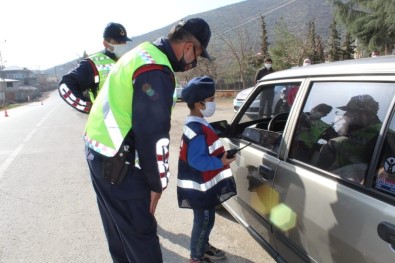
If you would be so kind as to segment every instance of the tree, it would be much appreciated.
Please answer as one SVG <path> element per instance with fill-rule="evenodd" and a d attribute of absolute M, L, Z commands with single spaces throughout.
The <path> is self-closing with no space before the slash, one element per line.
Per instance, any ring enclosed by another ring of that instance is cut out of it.
<path fill-rule="evenodd" d="M 317 56 L 318 58 L 316 47 L 316 40 L 315 25 L 313 21 L 310 21 L 308 26 L 307 41 L 306 46 L 307 48 L 305 57 L 310 59 L 310 61 L 314 64 L 318 63 L 317 62 Z"/>
<path fill-rule="evenodd" d="M 395 5 L 393 0 L 350 0 L 346 2 L 341 0 L 331 0 L 335 8 L 336 18 L 346 26 L 348 32 L 355 38 L 371 50 L 379 49 L 380 50 L 384 50 L 385 54 L 391 54 L 395 44 Z"/>
<path fill-rule="evenodd" d="M 349 32 L 347 32 L 343 43 L 341 49 L 342 47 L 342 54 L 343 60 L 345 60 L 352 59 L 355 52 L 356 45 L 354 45 L 355 40 L 354 40 Z"/>
<path fill-rule="evenodd" d="M 269 48 L 268 37 L 267 33 L 266 24 L 264 20 L 264 16 L 260 16 L 261 18 L 261 34 L 260 51 L 256 54 L 252 54 L 252 55 L 249 60 L 249 64 L 254 68 L 257 69 L 261 67 L 264 63 L 264 59 L 266 56 L 270 56 L 268 49 Z"/>
<path fill-rule="evenodd" d="M 333 61 L 338 61 L 340 58 L 342 54 L 342 52 L 340 46 L 340 39 L 341 41 L 340 35 L 337 29 L 337 24 L 335 19 L 333 19 L 333 20 L 330 26 L 329 25 L 330 32 L 330 36 L 328 42 L 328 60 L 332 62 Z"/>
<path fill-rule="evenodd" d="M 272 56 L 273 62 L 276 66 L 276 70 L 286 69 L 291 67 L 298 66 L 300 62 L 303 58 L 306 53 L 306 49 L 304 44 L 302 40 L 298 38 L 291 34 L 284 20 L 282 19 L 276 24 L 275 31 L 275 40 L 274 47 L 269 50 Z"/>
<path fill-rule="evenodd" d="M 318 35 L 316 35 L 316 41 L 315 39 L 317 54 L 317 59 L 316 63 L 324 63 L 325 61 L 325 47 L 323 42 L 320 36 Z"/>
<path fill-rule="evenodd" d="M 267 33 L 266 24 L 264 20 L 264 16 L 261 16 L 261 28 L 262 32 L 261 39 L 261 45 L 260 52 L 263 57 L 269 55 L 268 49 L 269 49 L 268 37 Z"/>

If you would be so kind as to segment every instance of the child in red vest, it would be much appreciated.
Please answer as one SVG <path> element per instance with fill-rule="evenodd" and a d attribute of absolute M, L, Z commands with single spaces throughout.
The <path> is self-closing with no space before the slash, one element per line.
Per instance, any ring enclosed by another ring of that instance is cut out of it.
<path fill-rule="evenodd" d="M 221 250 L 216 248 L 209 243 L 209 237 L 215 221 L 215 207 L 236 194 L 236 189 L 235 182 L 229 164 L 235 160 L 236 156 L 228 157 L 221 141 L 205 118 L 213 115 L 216 107 L 214 100 L 215 88 L 214 81 L 206 76 L 192 79 L 182 91 L 182 99 L 187 103 L 190 113 L 186 120 L 183 132 L 180 150 L 178 169 L 177 192 L 179 208 L 189 208 L 193 210 L 194 218 L 191 239 L 190 250 L 191 254 L 190 263 L 205 262 L 211 262 L 225 257 L 225 253 Z"/>

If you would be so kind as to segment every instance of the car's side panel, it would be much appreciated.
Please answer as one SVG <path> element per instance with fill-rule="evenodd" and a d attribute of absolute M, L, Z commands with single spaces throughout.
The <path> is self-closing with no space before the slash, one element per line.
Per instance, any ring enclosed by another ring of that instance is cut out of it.
<path fill-rule="evenodd" d="M 304 168 L 281 161 L 276 177 L 274 189 L 279 193 L 279 203 L 288 208 L 283 210 L 282 218 L 290 218 L 288 222 L 279 221 L 275 228 L 290 240 L 285 241 L 277 238 L 277 250 L 288 262 L 295 262 L 296 255 L 295 251 L 302 250 L 315 261 L 320 262 L 392 262 L 395 256 L 395 252 L 390 246 L 378 237 L 377 228 L 381 222 L 390 222 L 395 225 L 395 210 L 393 206 L 377 200 L 323 175 L 318 175 L 316 171 Z"/>

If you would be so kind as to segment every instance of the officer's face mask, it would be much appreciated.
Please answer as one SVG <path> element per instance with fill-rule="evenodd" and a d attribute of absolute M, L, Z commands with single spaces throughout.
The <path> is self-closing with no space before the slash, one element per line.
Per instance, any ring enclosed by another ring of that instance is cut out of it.
<path fill-rule="evenodd" d="M 351 112 L 345 112 L 342 117 L 341 119 L 342 121 L 342 125 L 340 129 L 338 130 L 338 134 L 344 136 L 348 135 L 349 133 L 361 128 L 362 128 L 361 118 L 359 118 L 359 114 Z"/>
<path fill-rule="evenodd" d="M 115 55 L 117 59 L 121 58 L 122 56 L 123 55 L 132 49 L 132 42 L 127 40 L 125 44 L 112 44 L 108 43 L 110 47 L 112 47 L 113 50 L 108 49 L 111 52 Z"/>
<path fill-rule="evenodd" d="M 216 109 L 216 103 L 214 102 L 201 102 L 206 108 L 204 110 L 200 109 L 200 111 L 204 117 L 211 117 L 214 113 Z"/>
<path fill-rule="evenodd" d="M 197 59 L 194 45 L 193 48 L 194 60 L 192 62 L 188 63 L 186 62 L 185 57 L 185 53 L 183 50 L 183 55 L 179 61 L 181 72 L 184 72 L 196 67 L 197 65 Z"/>
<path fill-rule="evenodd" d="M 272 65 L 271 63 L 265 63 L 264 65 L 266 69 L 270 69 Z"/>

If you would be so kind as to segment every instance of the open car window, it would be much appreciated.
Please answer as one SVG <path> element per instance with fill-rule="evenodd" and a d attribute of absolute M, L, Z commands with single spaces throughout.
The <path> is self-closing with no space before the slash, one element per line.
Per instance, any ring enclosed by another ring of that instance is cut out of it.
<path fill-rule="evenodd" d="M 249 98 L 240 113 L 242 115 L 239 122 L 239 126 L 243 127 L 241 137 L 248 141 L 266 148 L 271 151 L 277 153 L 278 151 L 287 119 L 300 85 L 300 83 L 278 83 L 280 84 L 261 85 Z"/>

